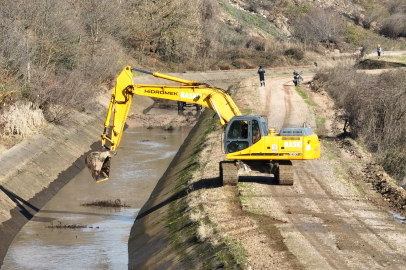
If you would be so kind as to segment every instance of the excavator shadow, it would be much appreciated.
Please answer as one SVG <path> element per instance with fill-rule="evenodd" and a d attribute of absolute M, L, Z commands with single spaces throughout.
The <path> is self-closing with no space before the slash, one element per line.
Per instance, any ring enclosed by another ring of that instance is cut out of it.
<path fill-rule="evenodd" d="M 139 213 L 136 219 L 139 220 L 161 208 L 175 201 L 184 197 L 188 194 L 195 191 L 202 189 L 208 189 L 217 188 L 222 186 L 222 183 L 219 177 L 214 178 L 202 179 L 198 181 L 187 186 L 180 191 L 174 194 L 168 198 L 152 207 L 144 211 Z"/>
<path fill-rule="evenodd" d="M 274 176 L 239 176 L 238 181 L 239 182 L 243 182 L 247 183 L 247 182 L 251 183 L 255 183 L 271 185 L 279 185 L 278 181 L 277 180 Z"/>
<path fill-rule="evenodd" d="M 40 209 L 36 207 L 16 194 L 10 191 L 1 185 L 0 186 L 0 190 L 2 191 L 15 203 L 18 208 L 20 208 L 20 213 L 28 220 L 30 220 L 34 216 L 28 208 L 32 209 L 34 212 L 38 212 Z"/>

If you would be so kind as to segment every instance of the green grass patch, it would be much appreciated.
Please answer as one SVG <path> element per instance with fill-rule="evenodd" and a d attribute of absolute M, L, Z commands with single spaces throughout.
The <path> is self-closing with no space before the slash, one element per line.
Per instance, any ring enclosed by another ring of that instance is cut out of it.
<path fill-rule="evenodd" d="M 242 112 L 243 115 L 253 115 L 253 109 L 243 109 Z"/>
<path fill-rule="evenodd" d="M 287 8 L 288 12 L 293 14 L 297 14 L 299 13 L 304 14 L 310 11 L 310 6 L 303 4 L 298 4 L 296 5 L 289 5 Z"/>
<path fill-rule="evenodd" d="M 362 46 L 365 39 L 370 35 L 368 31 L 359 26 L 348 25 L 346 28 L 345 33 L 346 37 L 346 41 L 351 44 L 357 46 Z"/>
<path fill-rule="evenodd" d="M 317 116 L 316 119 L 316 124 L 319 125 L 324 125 L 326 123 L 326 119 L 322 117 Z"/>
<path fill-rule="evenodd" d="M 238 181 L 238 186 L 242 188 L 246 188 L 247 187 L 246 184 L 247 183 L 239 182 Z"/>
<path fill-rule="evenodd" d="M 389 61 L 402 62 L 406 62 L 406 57 L 385 57 L 386 60 Z"/>
<path fill-rule="evenodd" d="M 230 15 L 234 18 L 249 25 L 255 27 L 259 31 L 274 37 L 280 37 L 281 35 L 278 29 L 265 18 L 258 14 L 253 14 L 249 12 L 242 10 L 236 8 L 229 4 L 229 2 L 224 0 L 219 0 L 218 2 L 225 12 Z"/>
<path fill-rule="evenodd" d="M 310 106 L 317 106 L 317 104 L 310 100 L 309 99 L 308 95 L 301 90 L 299 86 L 295 86 L 295 88 L 296 92 L 300 95 L 307 105 L 308 104 Z"/>
<path fill-rule="evenodd" d="M 323 140 L 320 141 L 322 145 L 325 149 L 325 151 L 323 151 L 323 156 L 324 156 L 329 160 L 333 160 L 338 159 L 338 156 L 336 152 L 335 153 L 336 149 L 332 142 L 327 141 Z"/>
<path fill-rule="evenodd" d="M 355 184 L 355 187 L 360 193 L 365 194 L 367 193 L 364 191 L 362 187 L 357 184 Z"/>
<path fill-rule="evenodd" d="M 247 258 L 246 260 L 247 251 L 246 251 L 241 243 L 237 241 L 234 241 L 226 237 L 225 242 L 230 251 L 233 255 L 234 259 L 236 260 L 238 264 L 247 264 Z"/>

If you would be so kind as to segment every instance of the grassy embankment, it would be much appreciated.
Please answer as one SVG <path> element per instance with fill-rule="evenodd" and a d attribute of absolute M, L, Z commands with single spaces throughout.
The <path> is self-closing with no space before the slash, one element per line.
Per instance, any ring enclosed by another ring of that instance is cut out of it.
<path fill-rule="evenodd" d="M 141 210 L 132 229 L 129 240 L 129 268 L 136 269 L 142 267 L 157 268 L 176 264 L 178 268 L 191 269 L 195 268 L 214 269 L 220 267 L 233 268 L 236 264 L 226 245 L 208 243 L 198 236 L 200 223 L 209 223 L 209 219 L 204 219 L 198 222 L 190 218 L 196 210 L 190 203 L 191 194 L 198 193 L 203 190 L 220 186 L 219 179 L 202 179 L 196 182 L 191 181 L 204 167 L 199 158 L 201 151 L 206 147 L 208 136 L 214 132 L 218 131 L 217 118 L 213 118 L 213 111 L 206 110 L 202 115 L 199 121 L 192 130 L 165 173 L 158 183 L 148 201 Z"/>

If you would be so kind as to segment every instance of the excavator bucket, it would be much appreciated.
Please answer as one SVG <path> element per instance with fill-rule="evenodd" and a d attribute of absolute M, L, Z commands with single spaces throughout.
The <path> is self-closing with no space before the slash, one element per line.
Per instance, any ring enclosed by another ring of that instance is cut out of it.
<path fill-rule="evenodd" d="M 107 180 L 108 180 L 110 171 L 110 161 L 111 157 L 116 153 L 109 151 L 102 152 L 100 151 L 90 152 L 86 157 L 86 164 L 92 175 L 92 176 L 96 182 L 97 183 Z"/>

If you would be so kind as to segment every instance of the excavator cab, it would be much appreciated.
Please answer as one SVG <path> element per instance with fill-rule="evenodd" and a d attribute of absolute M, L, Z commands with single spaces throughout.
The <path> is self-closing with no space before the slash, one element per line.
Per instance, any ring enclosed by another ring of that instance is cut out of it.
<path fill-rule="evenodd" d="M 251 146 L 256 143 L 264 136 L 268 136 L 268 131 L 266 122 L 264 118 L 260 116 L 234 116 L 228 124 L 224 134 L 224 147 L 226 154 L 235 152 L 243 150 Z"/>

